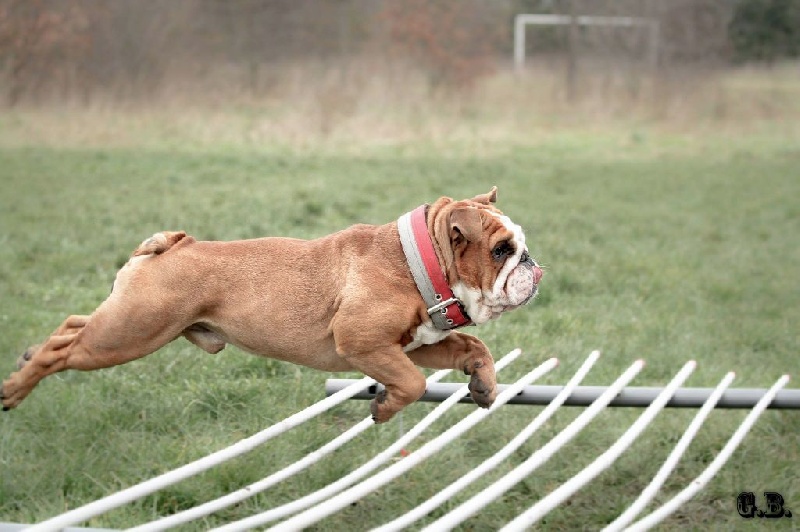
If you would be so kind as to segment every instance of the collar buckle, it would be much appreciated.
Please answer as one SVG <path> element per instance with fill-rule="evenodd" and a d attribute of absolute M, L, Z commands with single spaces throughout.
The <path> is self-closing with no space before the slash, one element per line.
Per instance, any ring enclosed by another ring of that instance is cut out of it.
<path fill-rule="evenodd" d="M 459 299 L 452 297 L 433 306 L 427 309 L 427 314 L 431 315 L 437 312 L 441 312 L 442 314 L 446 314 L 446 309 L 451 305 L 461 303 Z M 441 299 L 441 295 L 437 293 L 437 300 Z"/>

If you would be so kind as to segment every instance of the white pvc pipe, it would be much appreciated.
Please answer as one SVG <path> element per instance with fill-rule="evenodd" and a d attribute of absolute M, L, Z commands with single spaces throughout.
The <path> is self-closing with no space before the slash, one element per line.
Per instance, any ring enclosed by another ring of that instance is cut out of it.
<path fill-rule="evenodd" d="M 470 392 L 466 384 L 449 398 L 441 403 L 404 435 L 386 449 L 358 468 L 339 480 L 301 498 L 269 510 L 223 526 L 214 530 L 218 532 L 244 531 L 293 514 L 339 493 L 397 455 L 402 449 L 444 414 L 448 410 Z M 518 357 L 521 353 L 521 349 L 515 349 L 509 353 L 495 364 L 495 370 L 499 372 Z"/>
<path fill-rule="evenodd" d="M 139 526 L 128 530 L 128 532 L 146 532 L 164 530 L 203 517 L 252 497 L 261 492 L 309 467 L 348 442 L 365 430 L 375 425 L 374 420 L 369 416 L 326 444 L 297 461 L 270 475 L 259 481 L 219 498 L 195 507 Z M 425 381 L 429 384 L 438 382 L 453 371 L 447 368 L 433 374 Z"/>
<path fill-rule="evenodd" d="M 761 415 L 780 389 L 786 385 L 790 379 L 789 375 L 783 375 L 763 397 L 751 411 L 721 451 L 703 472 L 685 488 L 672 499 L 644 518 L 632 525 L 627 530 L 637 532 L 642 532 L 648 530 L 660 522 L 682 506 L 698 492 L 705 487 L 727 461 L 750 430 L 755 422 Z"/>
<path fill-rule="evenodd" d="M 504 495 L 511 488 L 529 475 L 545 462 L 595 418 L 631 380 L 641 371 L 645 364 L 643 360 L 637 360 L 613 383 L 605 390 L 603 394 L 545 446 L 533 453 L 526 461 L 482 491 L 425 528 L 424 532 L 438 532 L 442 530 L 450 530 L 478 512 L 490 503 Z"/>
<path fill-rule="evenodd" d="M 27 529 L 30 532 L 57 531 L 74 524 L 80 523 L 89 519 L 200 473 L 212 467 L 252 450 L 276 436 L 296 426 L 345 401 L 363 389 L 375 383 L 373 379 L 365 377 L 342 391 L 318 402 L 295 414 L 239 442 L 205 457 L 163 474 L 35 525 Z"/>
<path fill-rule="evenodd" d="M 576 16 L 574 19 L 576 24 L 581 25 L 608 26 L 621 26 L 625 27 L 636 26 L 650 26 L 654 21 L 645 18 L 633 17 L 601 16 Z M 557 25 L 568 25 L 572 23 L 573 17 L 569 15 L 537 14 L 520 14 L 515 16 L 515 24 Z"/>
<path fill-rule="evenodd" d="M 583 379 L 596 362 L 600 355 L 599 351 L 593 351 L 571 379 L 547 407 L 527 426 L 499 451 L 457 480 L 431 496 L 426 501 L 402 516 L 372 531 L 375 532 L 390 532 L 401 531 L 443 504 L 476 480 L 481 478 L 496 467 L 514 452 L 536 432 L 560 407 L 573 390 Z"/>
<path fill-rule="evenodd" d="M 677 444 L 655 476 L 642 493 L 626 511 L 604 529 L 603 532 L 618 532 L 634 520 L 656 494 L 668 477 L 696 435 L 708 416 L 713 410 L 724 392 L 730 385 L 735 377 L 735 372 L 729 372 L 718 385 L 712 394 L 695 416 Z"/>
<path fill-rule="evenodd" d="M 365 481 L 334 497 L 269 529 L 273 531 L 292 531 L 301 530 L 336 512 L 376 490 L 423 461 L 494 412 L 512 397 L 521 391 L 524 386 L 536 380 L 557 366 L 559 360 L 551 358 L 536 368 L 498 395 L 491 408 L 477 410 L 443 433 L 403 459 Z"/>
<path fill-rule="evenodd" d="M 644 411 L 634 423 L 612 446 L 576 475 L 521 514 L 501 529 L 501 532 L 507 532 L 523 530 L 535 523 L 609 467 L 638 437 L 649 425 L 658 413 L 662 410 L 677 388 L 689 377 L 696 367 L 696 361 L 688 361 L 651 405 Z"/>

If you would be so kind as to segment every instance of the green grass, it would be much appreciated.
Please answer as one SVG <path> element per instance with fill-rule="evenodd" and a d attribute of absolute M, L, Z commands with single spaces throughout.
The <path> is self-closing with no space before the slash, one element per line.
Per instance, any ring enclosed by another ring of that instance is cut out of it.
<path fill-rule="evenodd" d="M 614 135 L 561 133 L 546 139 L 482 151 L 456 146 L 444 156 L 434 148 L 378 147 L 366 153 L 234 147 L 205 149 L 59 148 L 14 144 L 0 149 L 0 374 L 10 372 L 19 353 L 54 329 L 68 313 L 90 313 L 107 294 L 117 270 L 140 240 L 161 229 L 183 229 L 200 239 L 236 239 L 267 235 L 320 236 L 356 222 L 380 224 L 440 195 L 468 197 L 499 185 L 499 207 L 525 228 L 532 253 L 548 267 L 540 296 L 531 306 L 475 330 L 498 357 L 519 345 L 526 354 L 500 376 L 510 382 L 553 355 L 562 365 L 542 382 L 564 383 L 593 348 L 605 353 L 585 384 L 608 384 L 638 357 L 648 361 L 636 385 L 663 385 L 690 358 L 700 363 L 688 386 L 714 386 L 728 369 L 737 371 L 736 387 L 768 387 L 784 372 L 796 373 L 798 352 L 800 233 L 800 153 L 796 139 L 771 136 L 731 139 L 678 137 L 636 130 Z M 212 357 L 181 339 L 141 361 L 94 373 L 68 372 L 46 379 L 18 409 L 0 416 L 0 521 L 30 522 L 42 520 L 223 448 L 321 399 L 327 374 L 247 355 L 230 348 Z M 703 492 L 666 522 L 663 529 L 734 529 L 746 525 L 735 510 L 739 491 L 780 491 L 797 517 L 800 513 L 800 418 L 799 412 L 767 411 L 726 467 Z M 350 402 L 232 462 L 88 522 L 89 526 L 123 528 L 195 505 L 257 480 L 313 450 L 368 414 L 366 402 Z M 364 529 L 390 520 L 430 496 L 498 450 L 540 410 L 529 406 L 504 408 L 421 467 L 317 525 L 318 530 Z M 617 516 L 647 484 L 694 413 L 669 410 L 606 472 L 540 523 L 544 530 L 597 529 Z M 466 523 L 464 530 L 493 530 L 551 491 L 607 449 L 641 411 L 619 408 L 605 413 L 539 471 Z M 398 437 L 399 421 L 376 427 L 308 471 L 244 503 L 184 528 L 197 531 L 284 503 L 338 479 Z M 746 413 L 720 410 L 713 415 L 658 498 L 661 502 L 691 481 L 719 451 Z M 579 411 L 565 408 L 510 461 L 446 506 L 451 509 L 518 463 L 562 429 Z M 412 451 L 474 408 L 463 404 L 411 447 Z M 402 414 L 406 428 L 433 408 L 417 403 Z M 796 528 L 798 520 L 782 519 L 769 527 Z"/>

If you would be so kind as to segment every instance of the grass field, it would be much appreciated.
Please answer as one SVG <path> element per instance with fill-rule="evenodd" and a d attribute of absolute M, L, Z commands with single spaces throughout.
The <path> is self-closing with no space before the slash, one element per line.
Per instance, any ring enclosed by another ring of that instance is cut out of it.
<path fill-rule="evenodd" d="M 246 143 L 184 144 L 169 126 L 138 143 L 45 141 L 33 134 L 18 140 L 25 119 L 12 113 L 0 116 L 0 374 L 11 372 L 18 354 L 53 330 L 68 313 L 89 313 L 106 297 L 116 272 L 140 240 L 161 229 L 183 229 L 200 239 L 236 239 L 267 235 L 320 236 L 356 222 L 381 224 L 437 196 L 469 197 L 499 185 L 499 207 L 525 228 L 532 252 L 548 269 L 535 303 L 475 331 L 498 357 L 519 346 L 525 355 L 500 376 L 508 383 L 553 355 L 562 365 L 542 382 L 564 383 L 593 348 L 605 353 L 585 384 L 608 384 L 637 357 L 648 361 L 635 385 L 663 385 L 690 358 L 699 363 L 687 386 L 714 386 L 728 369 L 737 371 L 736 387 L 769 387 L 782 373 L 797 373 L 800 283 L 800 144 L 795 130 L 713 136 L 674 134 L 633 127 L 599 131 L 571 130 L 489 145 L 475 141 L 445 145 L 382 146 L 367 150 L 261 147 Z M 0 416 L 0 521 L 34 523 L 220 449 L 321 399 L 326 374 L 244 354 L 231 347 L 212 357 L 181 339 L 151 356 L 128 365 L 89 374 L 70 372 L 46 379 L 18 409 Z M 664 529 L 798 528 L 799 518 L 746 524 L 736 512 L 736 495 L 742 491 L 779 491 L 797 517 L 800 512 L 800 412 L 769 411 L 711 485 L 664 524 Z M 351 402 L 239 459 L 89 522 L 87 526 L 124 528 L 193 506 L 259 479 L 308 453 L 368 414 L 367 402 Z M 319 530 L 361 530 L 390 520 L 438 491 L 500 448 L 541 409 L 508 406 L 421 467 L 318 525 Z M 597 529 L 617 516 L 642 491 L 694 413 L 668 410 L 613 467 L 540 523 L 542 530 Z M 617 408 L 604 414 L 538 472 L 465 524 L 464 530 L 494 530 L 569 478 L 611 445 L 641 411 Z M 185 528 L 198 531 L 284 503 L 340 478 L 393 441 L 401 428 L 398 420 L 372 429 L 310 470 L 242 504 Z M 719 410 L 710 419 L 657 500 L 662 501 L 689 483 L 714 457 L 746 413 Z M 507 464 L 451 502 L 450 509 L 524 459 L 578 415 L 577 409 L 564 409 Z M 411 451 L 475 408 L 462 404 L 411 447 Z M 431 410 L 433 405 L 417 404 L 403 412 L 405 428 Z"/>

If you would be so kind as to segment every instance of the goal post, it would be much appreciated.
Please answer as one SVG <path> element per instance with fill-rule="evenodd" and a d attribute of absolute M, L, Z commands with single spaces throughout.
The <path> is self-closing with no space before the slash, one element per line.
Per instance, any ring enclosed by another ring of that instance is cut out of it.
<path fill-rule="evenodd" d="M 516 72 L 521 72 L 524 67 L 525 59 L 525 45 L 526 41 L 525 30 L 527 25 L 565 26 L 574 24 L 580 26 L 593 26 L 642 27 L 647 28 L 649 33 L 648 54 L 648 61 L 653 67 L 657 64 L 658 56 L 660 27 L 658 21 L 652 19 L 637 17 L 591 16 L 552 15 L 548 14 L 517 14 L 514 20 L 514 64 Z"/>

